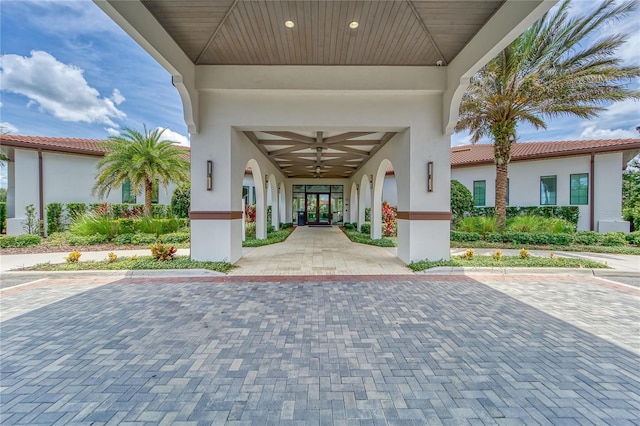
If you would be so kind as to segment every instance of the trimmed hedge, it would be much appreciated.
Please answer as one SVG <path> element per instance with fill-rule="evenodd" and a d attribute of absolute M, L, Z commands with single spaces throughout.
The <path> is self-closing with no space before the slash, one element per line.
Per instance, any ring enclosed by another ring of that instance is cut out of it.
<path fill-rule="evenodd" d="M 5 232 L 5 228 L 7 216 L 6 203 L 4 202 L 0 202 L 0 233 L 4 233 Z"/>
<path fill-rule="evenodd" d="M 364 234 L 370 234 L 371 232 L 371 224 L 367 222 L 364 222 L 360 227 L 360 232 Z"/>
<path fill-rule="evenodd" d="M 62 232 L 63 230 L 63 203 L 50 203 L 46 205 L 47 229 L 47 234 L 51 233 Z"/>
<path fill-rule="evenodd" d="M 174 232 L 176 233 L 171 233 L 159 236 L 159 241 L 163 243 L 174 244 L 181 243 L 185 243 L 190 241 L 190 233 L 178 232 Z"/>
<path fill-rule="evenodd" d="M 518 216 L 525 216 L 529 215 L 534 216 L 538 216 L 550 218 L 558 218 L 566 220 L 577 226 L 579 217 L 579 206 L 527 206 L 523 207 L 511 206 L 506 207 L 506 217 L 510 218 Z M 471 216 L 495 216 L 495 207 L 475 207 L 471 212 Z"/>
<path fill-rule="evenodd" d="M 487 242 L 500 243 L 507 243 L 541 245 L 548 244 L 562 246 L 567 246 L 572 244 L 585 245 L 620 246 L 624 246 L 628 244 L 632 244 L 640 246 L 640 232 L 635 232 L 631 234 L 625 234 L 618 232 L 611 232 L 603 234 L 589 231 L 582 231 L 574 234 L 558 233 L 528 233 L 512 232 L 498 233 L 492 232 L 485 234 L 484 238 L 481 238 L 480 234 L 473 232 L 451 231 L 450 236 L 451 241 L 461 242 L 470 241 L 468 242 L 483 240 Z"/>
<path fill-rule="evenodd" d="M 0 248 L 19 248 L 39 245 L 41 242 L 41 237 L 37 235 L 23 234 L 25 235 L 12 236 L 0 235 Z"/>
<path fill-rule="evenodd" d="M 349 223 L 345 223 L 344 228 L 346 230 L 351 231 L 355 231 L 356 229 L 356 228 L 353 224 Z"/>
<path fill-rule="evenodd" d="M 67 215 L 71 220 L 73 220 L 85 214 L 87 210 L 87 205 L 84 203 L 69 203 L 64 207 L 66 207 Z"/>

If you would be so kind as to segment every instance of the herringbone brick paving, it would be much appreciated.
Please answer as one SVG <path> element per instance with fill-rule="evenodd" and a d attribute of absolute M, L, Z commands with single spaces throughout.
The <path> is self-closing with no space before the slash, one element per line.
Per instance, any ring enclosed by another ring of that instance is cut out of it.
<path fill-rule="evenodd" d="M 101 286 L 2 322 L 0 380 L 1 424 L 504 424 L 640 424 L 640 383 L 638 355 L 469 278 L 439 277 L 379 280 L 352 279 L 268 281 L 198 282 L 155 280 L 126 280 Z M 588 303 L 599 304 L 602 291 L 608 297 L 617 290 L 588 286 Z M 638 297 L 618 292 L 615 299 L 638 313 Z M 517 289 L 523 282 L 511 283 Z"/>

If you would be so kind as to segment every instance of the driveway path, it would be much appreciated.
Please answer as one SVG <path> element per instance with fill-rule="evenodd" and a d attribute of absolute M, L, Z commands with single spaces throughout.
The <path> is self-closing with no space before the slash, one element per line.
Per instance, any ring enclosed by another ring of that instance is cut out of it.
<path fill-rule="evenodd" d="M 379 247 L 352 243 L 338 227 L 297 227 L 285 242 L 256 248 L 246 253 L 236 264 L 239 268 L 231 272 L 231 275 L 250 275 L 271 276 L 294 275 L 404 275 L 413 274 L 396 256 L 395 251 Z"/>
<path fill-rule="evenodd" d="M 116 424 L 134 421 L 138 424 L 307 424 L 325 425 L 384 424 L 420 425 L 427 424 L 636 424 L 640 416 L 639 352 L 640 290 L 614 285 L 592 276 L 515 276 L 496 277 L 428 276 L 358 277 L 347 278 L 289 277 L 264 279 L 248 277 L 123 279 L 112 283 L 89 283 L 84 291 L 1 322 L 0 333 L 2 343 L 0 424 Z M 25 302 L 43 286 L 56 286 L 55 279 L 0 291 L 2 310 Z"/>

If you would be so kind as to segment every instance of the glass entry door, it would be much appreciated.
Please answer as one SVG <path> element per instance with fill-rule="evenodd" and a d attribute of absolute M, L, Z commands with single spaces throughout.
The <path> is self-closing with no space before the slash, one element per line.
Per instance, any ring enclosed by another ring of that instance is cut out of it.
<path fill-rule="evenodd" d="M 306 224 L 330 224 L 330 194 L 306 193 Z"/>

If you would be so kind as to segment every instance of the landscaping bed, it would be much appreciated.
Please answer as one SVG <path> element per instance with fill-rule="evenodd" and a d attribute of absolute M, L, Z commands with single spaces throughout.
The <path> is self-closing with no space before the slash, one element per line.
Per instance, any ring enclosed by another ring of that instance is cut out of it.
<path fill-rule="evenodd" d="M 170 260 L 157 260 L 150 256 L 130 257 L 119 257 L 114 260 L 107 259 L 100 261 L 80 261 L 72 263 L 62 263 L 58 264 L 44 263 L 22 269 L 20 271 L 70 271 L 93 270 L 151 270 L 174 269 L 203 269 L 226 273 L 237 267 L 227 262 L 217 262 L 195 261 L 191 260 L 188 256 L 177 256 Z"/>
<path fill-rule="evenodd" d="M 423 271 L 429 269 L 437 267 L 510 267 L 554 268 L 575 268 L 603 269 L 610 268 L 605 264 L 585 259 L 565 258 L 555 256 L 546 258 L 542 257 L 502 256 L 498 259 L 494 256 L 489 255 L 469 256 L 462 255 L 453 257 L 448 261 L 426 261 L 413 262 L 407 266 L 415 272 Z"/>

